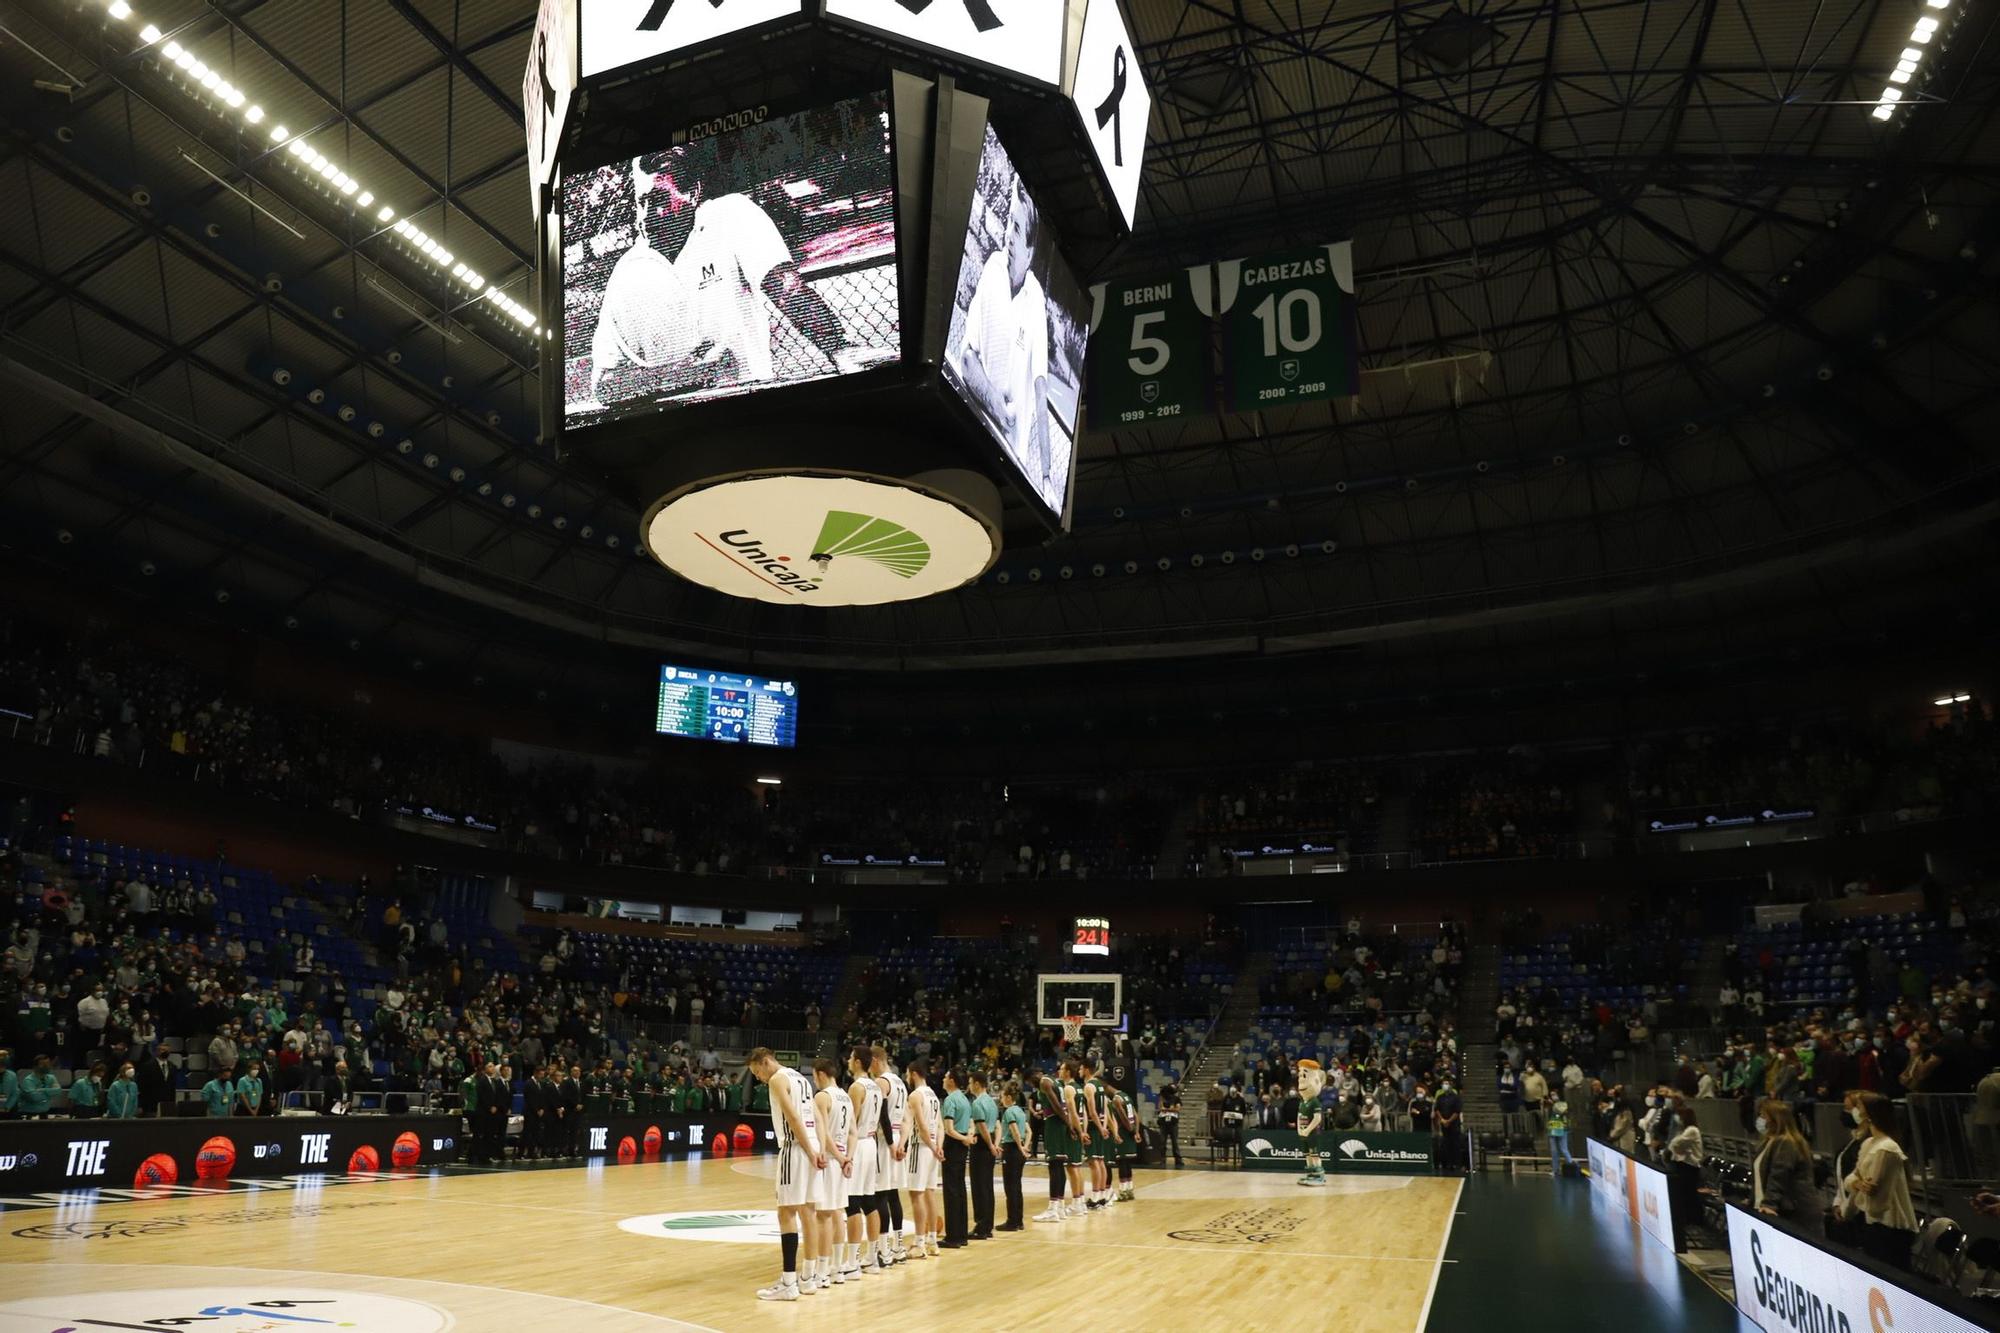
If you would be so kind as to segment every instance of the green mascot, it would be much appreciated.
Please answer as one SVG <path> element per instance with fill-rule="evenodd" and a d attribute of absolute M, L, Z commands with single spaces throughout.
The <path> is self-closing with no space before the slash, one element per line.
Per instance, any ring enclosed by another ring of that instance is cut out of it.
<path fill-rule="evenodd" d="M 1305 1156 L 1305 1173 L 1298 1182 L 1301 1186 L 1324 1186 L 1326 1181 L 1321 1158 L 1317 1146 L 1317 1137 L 1322 1126 L 1322 1112 L 1320 1097 L 1325 1085 L 1325 1074 L 1318 1061 L 1309 1058 L 1299 1060 L 1297 1064 L 1299 1103 L 1297 1130 Z"/>

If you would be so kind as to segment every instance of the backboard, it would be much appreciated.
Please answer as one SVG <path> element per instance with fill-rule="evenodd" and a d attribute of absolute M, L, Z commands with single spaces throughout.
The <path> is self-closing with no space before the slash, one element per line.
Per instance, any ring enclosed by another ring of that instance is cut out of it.
<path fill-rule="evenodd" d="M 1059 1025 L 1065 1016 L 1082 1015 L 1088 1028 L 1118 1028 L 1122 1022 L 1122 974 L 1104 973 L 1100 974 L 1037 974 L 1038 1022 L 1045 1026 Z"/>

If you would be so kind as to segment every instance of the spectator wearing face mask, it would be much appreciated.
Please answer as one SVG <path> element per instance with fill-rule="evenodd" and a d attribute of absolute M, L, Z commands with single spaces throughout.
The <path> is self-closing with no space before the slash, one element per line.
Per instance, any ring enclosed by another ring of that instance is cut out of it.
<path fill-rule="evenodd" d="M 1550 1095 L 1546 1110 L 1546 1121 L 1550 1147 L 1552 1176 L 1561 1178 L 1563 1162 L 1575 1167 L 1586 1178 L 1590 1176 L 1589 1168 L 1572 1155 L 1569 1145 L 1571 1107 L 1565 1096 L 1560 1093 Z"/>
<path fill-rule="evenodd" d="M 1769 1099 L 1759 1104 L 1756 1130 L 1761 1139 L 1752 1164 L 1753 1206 L 1764 1215 L 1782 1218 L 1796 1225 L 1809 1226 L 1821 1211 L 1820 1196 L 1814 1187 L 1812 1155 L 1790 1106 Z"/>
<path fill-rule="evenodd" d="M 1627 1155 L 1633 1155 L 1636 1147 L 1637 1133 L 1637 1120 L 1632 1106 L 1625 1098 L 1619 1098 L 1613 1107 L 1607 1136 L 1614 1146 Z"/>
<path fill-rule="evenodd" d="M 1438 1143 L 1437 1164 L 1441 1170 L 1451 1173 L 1462 1173 L 1467 1169 L 1465 1136 L 1462 1121 L 1464 1103 L 1448 1079 L 1441 1083 L 1434 1109 L 1437 1125 Z"/>
<path fill-rule="evenodd" d="M 1895 1107 L 1885 1098 L 1876 1094 L 1861 1094 L 1857 1100 L 1858 1119 L 1866 1135 L 1845 1185 L 1851 1211 L 1860 1219 L 1859 1247 L 1880 1262 L 1906 1269 L 1918 1226 L 1908 1186 L 1908 1160 L 1897 1133 Z"/>
<path fill-rule="evenodd" d="M 1503 1114 L 1512 1115 L 1519 1111 L 1521 1103 L 1520 1080 L 1511 1063 L 1504 1061 L 1500 1063 L 1497 1075 L 1497 1089 L 1500 1108 Z"/>
<path fill-rule="evenodd" d="M 105 1101 L 107 1119 L 131 1119 L 137 1117 L 139 1102 L 139 1090 L 135 1075 L 135 1068 L 129 1061 L 121 1063 L 117 1078 L 107 1087 Z"/>
<path fill-rule="evenodd" d="M 1665 1097 L 1666 1104 L 1660 1108 L 1666 1129 L 1665 1154 L 1668 1165 L 1670 1199 L 1676 1252 L 1684 1253 L 1688 1246 L 1688 1228 L 1701 1216 L 1700 1185 L 1704 1151 L 1701 1132 L 1696 1125 L 1690 1105 L 1675 1092 Z"/>
<path fill-rule="evenodd" d="M 1869 1136 L 1862 1124 L 1859 1109 L 1861 1090 L 1845 1094 L 1841 1118 L 1851 1133 L 1834 1154 L 1831 1172 L 1835 1193 L 1831 1208 L 1824 1213 L 1824 1232 L 1830 1240 L 1856 1246 L 1860 1244 L 1860 1226 L 1857 1203 L 1849 1196 L 1847 1181 L 1852 1177 L 1861 1150 Z"/>

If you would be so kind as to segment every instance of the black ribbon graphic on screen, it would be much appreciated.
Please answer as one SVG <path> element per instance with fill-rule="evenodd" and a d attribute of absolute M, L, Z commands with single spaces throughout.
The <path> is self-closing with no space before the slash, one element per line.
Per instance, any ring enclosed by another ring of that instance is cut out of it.
<path fill-rule="evenodd" d="M 1127 58 L 1125 48 L 1121 45 L 1115 49 L 1113 83 L 1107 98 L 1095 109 L 1097 127 L 1101 130 L 1111 121 L 1114 152 L 1114 164 L 1122 168 L 1122 102 L 1127 86 Z"/>
<path fill-rule="evenodd" d="M 984 33 L 1004 25 L 1004 21 L 993 10 L 988 0 L 963 0 L 964 6 L 977 31 Z M 934 0 L 895 0 L 912 15 L 922 15 L 931 5 Z"/>
<path fill-rule="evenodd" d="M 638 31 L 658 31 L 674 6 L 677 0 L 653 0 L 652 4 L 637 26 Z M 712 7 L 719 9 L 725 0 L 708 0 Z"/>

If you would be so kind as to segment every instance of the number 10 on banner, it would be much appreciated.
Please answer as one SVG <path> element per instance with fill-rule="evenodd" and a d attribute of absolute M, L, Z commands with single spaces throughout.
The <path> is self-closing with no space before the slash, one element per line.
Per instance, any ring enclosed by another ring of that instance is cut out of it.
<path fill-rule="evenodd" d="M 1246 412 L 1275 405 L 1352 395 L 1358 383 L 1357 330 L 1351 243 L 1338 242 L 1217 265 L 1216 305 L 1223 323 L 1223 347 L 1230 408 Z"/>

